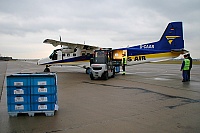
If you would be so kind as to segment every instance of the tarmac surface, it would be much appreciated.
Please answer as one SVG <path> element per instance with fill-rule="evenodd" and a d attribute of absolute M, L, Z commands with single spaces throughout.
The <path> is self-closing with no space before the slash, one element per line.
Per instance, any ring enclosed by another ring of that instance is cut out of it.
<path fill-rule="evenodd" d="M 9 117 L 7 110 L 6 85 L 6 81 L 5 76 L 16 73 L 42 72 L 45 66 L 38 66 L 30 62 L 10 61 L 8 62 L 0 62 L 0 92 L 2 92 L 0 104 L 0 133 L 134 133 L 167 133 L 171 132 L 176 133 L 195 133 L 200 132 L 200 65 L 194 65 L 191 74 L 191 81 L 183 83 L 181 82 L 182 78 L 180 68 L 180 64 L 144 64 L 127 67 L 127 74 L 124 76 L 118 74 L 113 78 L 106 80 L 90 80 L 89 75 L 85 74 L 85 70 L 75 67 L 51 67 L 51 71 L 56 72 L 58 77 L 58 101 L 59 109 L 55 114 L 55 116 L 47 117 L 43 114 L 39 114 L 33 117 L 29 117 L 27 114 L 16 117 Z"/>

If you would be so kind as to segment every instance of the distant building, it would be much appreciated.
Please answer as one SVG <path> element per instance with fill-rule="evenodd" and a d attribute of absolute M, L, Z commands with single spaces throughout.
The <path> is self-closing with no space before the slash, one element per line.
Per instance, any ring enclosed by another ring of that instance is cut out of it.
<path fill-rule="evenodd" d="M 0 54 L 0 61 L 7 61 L 12 60 L 12 57 L 2 57 Z"/>

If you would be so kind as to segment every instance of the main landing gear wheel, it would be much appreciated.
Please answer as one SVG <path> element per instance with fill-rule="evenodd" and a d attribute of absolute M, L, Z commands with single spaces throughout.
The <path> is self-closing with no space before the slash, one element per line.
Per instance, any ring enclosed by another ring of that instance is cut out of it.
<path fill-rule="evenodd" d="M 46 69 L 45 67 L 44 72 L 50 72 L 50 69 L 48 65 L 46 65 Z"/>

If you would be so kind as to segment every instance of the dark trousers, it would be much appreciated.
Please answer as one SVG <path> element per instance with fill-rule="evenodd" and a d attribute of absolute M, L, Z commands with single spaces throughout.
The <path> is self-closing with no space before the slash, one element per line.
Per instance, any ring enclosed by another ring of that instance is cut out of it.
<path fill-rule="evenodd" d="M 188 71 L 190 70 L 183 70 L 182 73 L 183 81 L 188 81 Z"/>
<path fill-rule="evenodd" d="M 123 74 L 125 74 L 125 64 L 122 65 Z"/>
<path fill-rule="evenodd" d="M 188 70 L 188 80 L 190 80 L 190 70 Z"/>
<path fill-rule="evenodd" d="M 122 65 L 122 70 L 125 71 L 125 65 Z"/>

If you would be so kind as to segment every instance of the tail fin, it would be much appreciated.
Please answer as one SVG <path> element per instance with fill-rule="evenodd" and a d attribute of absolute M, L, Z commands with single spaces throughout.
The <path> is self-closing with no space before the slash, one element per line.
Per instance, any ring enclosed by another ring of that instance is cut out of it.
<path fill-rule="evenodd" d="M 173 50 L 179 51 L 184 49 L 184 45 L 183 34 L 182 22 L 172 22 L 170 23 L 169 23 L 162 36 L 159 41 L 145 44 L 143 44 L 131 47 L 129 48 L 149 49 L 154 50 L 174 51 Z"/>
<path fill-rule="evenodd" d="M 169 23 L 166 29 L 161 38 L 158 42 L 155 43 L 155 49 L 160 50 L 179 50 L 184 49 L 184 45 L 183 34 L 182 22 L 172 22 L 170 23 Z"/>

